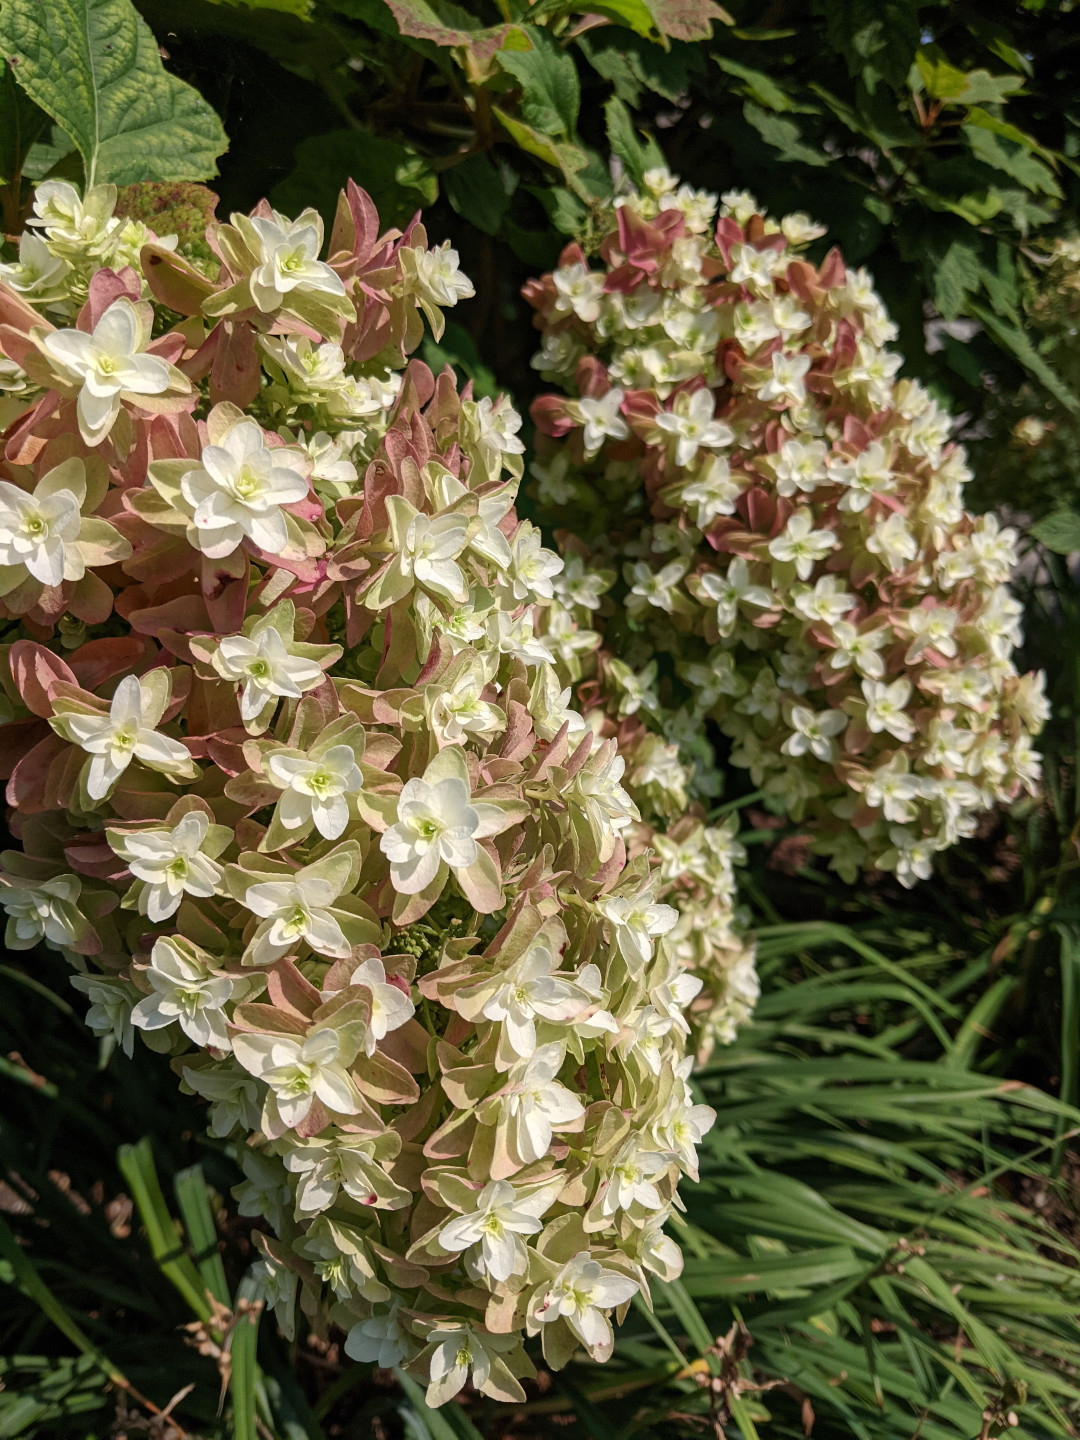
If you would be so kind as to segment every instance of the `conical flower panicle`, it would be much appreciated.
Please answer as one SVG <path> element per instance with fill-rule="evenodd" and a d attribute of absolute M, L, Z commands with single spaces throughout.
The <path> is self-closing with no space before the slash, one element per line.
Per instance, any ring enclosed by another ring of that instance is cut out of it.
<path fill-rule="evenodd" d="M 137 1037 L 169 1059 L 181 1086 L 206 1099 L 211 1133 L 232 1143 L 246 1178 L 235 1190 L 241 1214 L 256 1219 L 261 1289 L 285 1333 L 339 1325 L 351 1357 L 411 1369 L 439 1405 L 469 1381 L 491 1397 L 520 1402 L 531 1368 L 523 1337 L 539 1334 L 548 1364 L 611 1353 L 613 1316 L 682 1264 L 662 1228 L 713 1114 L 689 1093 L 685 1011 L 697 990 L 671 941 L 677 913 L 656 897 L 658 859 L 626 857 L 640 815 L 626 790 L 618 741 L 592 733 L 558 676 L 543 622 L 564 564 L 513 510 L 522 468 L 519 416 L 409 358 L 424 330 L 471 290 L 450 247 L 429 248 L 422 228 L 382 234 L 369 198 L 349 184 L 327 247 L 318 216 L 284 217 L 266 206 L 211 227 L 196 254 L 142 231 L 121 250 L 111 192 L 40 186 L 32 233 L 0 284 L 0 364 L 7 398 L 0 479 L 0 612 L 19 627 L 2 653 L 9 822 L 20 848 L 3 854 L 0 886 L 9 946 L 55 945 L 72 961 L 94 1031 L 130 1055 Z"/>

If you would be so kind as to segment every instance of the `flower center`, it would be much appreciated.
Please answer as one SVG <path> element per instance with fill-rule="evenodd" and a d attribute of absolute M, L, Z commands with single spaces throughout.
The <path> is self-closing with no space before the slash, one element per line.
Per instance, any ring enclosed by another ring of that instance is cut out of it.
<path fill-rule="evenodd" d="M 425 848 L 437 839 L 442 828 L 439 822 L 432 818 L 418 818 L 411 822 L 416 838 L 417 845 Z"/>
<path fill-rule="evenodd" d="M 302 935 L 306 930 L 309 918 L 303 906 L 296 905 L 285 922 L 285 927 L 292 935 Z"/>
<path fill-rule="evenodd" d="M 280 1093 L 292 1098 L 309 1094 L 312 1087 L 312 1078 L 310 1070 L 306 1067 L 298 1065 L 287 1072 L 282 1078 L 277 1087 Z"/>
<path fill-rule="evenodd" d="M 261 485 L 260 479 L 246 464 L 241 469 L 234 486 L 236 494 L 241 498 L 249 498 L 258 493 Z"/>
<path fill-rule="evenodd" d="M 313 793 L 324 800 L 333 787 L 333 778 L 328 772 L 320 769 L 310 776 L 308 783 Z"/>
<path fill-rule="evenodd" d="M 200 987 L 196 984 L 180 988 L 174 992 L 176 1002 L 190 1014 L 200 1009 L 204 1002 L 204 997 Z"/>

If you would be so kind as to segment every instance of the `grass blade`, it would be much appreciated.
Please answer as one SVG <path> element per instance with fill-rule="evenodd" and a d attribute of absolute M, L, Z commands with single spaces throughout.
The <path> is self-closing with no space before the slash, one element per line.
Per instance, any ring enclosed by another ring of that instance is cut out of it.
<path fill-rule="evenodd" d="M 128 1185 L 148 1236 L 153 1256 L 160 1269 L 186 1301 L 197 1318 L 204 1321 L 210 1319 L 212 1312 L 201 1275 L 185 1251 L 166 1203 L 156 1171 L 149 1137 L 145 1137 L 136 1144 L 121 1146 L 118 1152 L 118 1165 Z"/>
<path fill-rule="evenodd" d="M 210 1202 L 210 1195 L 201 1167 L 197 1165 L 176 1173 L 174 1180 L 174 1190 L 198 1271 L 205 1287 L 219 1304 L 228 1305 L 230 1300 L 229 1289 L 222 1260 L 218 1248 L 218 1237 Z"/>
<path fill-rule="evenodd" d="M 256 1355 L 261 1306 L 251 1303 L 257 1299 L 257 1286 L 248 1276 L 238 1286 L 236 1302 L 237 1317 L 231 1332 L 231 1360 L 230 1389 L 233 1407 L 233 1440 L 257 1440 L 256 1409 L 256 1391 L 259 1375 Z"/>

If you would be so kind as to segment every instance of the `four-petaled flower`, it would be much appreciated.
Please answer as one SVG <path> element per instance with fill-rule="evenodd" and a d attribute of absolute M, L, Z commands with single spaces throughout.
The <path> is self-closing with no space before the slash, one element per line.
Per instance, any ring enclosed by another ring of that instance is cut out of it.
<path fill-rule="evenodd" d="M 384 961 L 372 956 L 360 964 L 351 976 L 350 985 L 366 987 L 371 997 L 371 1013 L 364 1039 L 364 1050 L 369 1055 L 373 1054 L 378 1043 L 388 1034 L 406 1024 L 414 1013 L 415 1008 L 408 994 L 401 988 L 387 979 Z"/>
<path fill-rule="evenodd" d="M 460 270 L 459 255 L 448 240 L 439 245 L 426 249 L 415 247 L 403 251 L 403 260 L 408 259 L 406 270 L 407 284 L 414 292 L 429 318 L 432 309 L 455 307 L 459 300 L 473 296 L 475 291 L 472 281 Z"/>
<path fill-rule="evenodd" d="M 29 949 L 44 939 L 52 947 L 71 946 L 85 923 L 77 908 L 82 886 L 80 879 L 71 873 L 34 883 L 28 880 L 22 883 L 15 877 L 7 878 L 0 888 L 0 904 L 8 917 L 3 942 L 8 949 L 17 950 Z"/>
<path fill-rule="evenodd" d="M 750 605 L 763 610 L 774 608 L 777 598 L 771 589 L 751 582 L 748 563 L 743 558 L 736 558 L 729 565 L 726 572 L 708 571 L 696 577 L 691 587 L 694 593 L 716 605 L 716 627 L 721 637 L 731 633 L 739 617 L 740 606 Z"/>
<path fill-rule="evenodd" d="M 848 717 L 840 711 L 830 710 L 816 712 L 809 707 L 797 705 L 791 708 L 790 720 L 793 730 L 781 747 L 782 753 L 794 757 L 810 754 L 822 762 L 831 763 L 837 755 L 835 739 L 847 726 Z"/>
<path fill-rule="evenodd" d="M 155 1030 L 177 1022 L 184 1034 L 197 1045 L 229 1050 L 229 1041 L 224 1007 L 233 996 L 235 982 L 229 976 L 217 973 L 197 947 L 164 936 L 155 942 L 147 968 L 142 972 L 153 992 L 137 1002 L 131 1013 L 132 1024 L 141 1029 Z"/>
<path fill-rule="evenodd" d="M 809 581 L 815 565 L 831 552 L 837 545 L 837 536 L 831 529 L 814 529 L 814 518 L 808 509 L 798 509 L 790 516 L 783 531 L 769 542 L 768 551 L 773 558 L 784 563 L 793 563 L 799 578 L 804 581 Z"/>
<path fill-rule="evenodd" d="M 313 866 L 298 871 L 289 879 L 257 882 L 248 886 L 243 902 L 261 921 L 250 944 L 248 957 L 253 965 L 269 964 L 304 943 L 318 954 L 341 959 L 350 953 L 351 947 L 331 909 L 341 892 L 332 879 Z"/>
<path fill-rule="evenodd" d="M 863 680 L 861 684 L 866 703 L 866 727 L 873 733 L 887 732 L 902 743 L 906 743 L 912 739 L 915 733 L 914 721 L 904 711 L 912 695 L 912 686 L 910 681 L 902 677 L 889 684 L 873 680 Z"/>
<path fill-rule="evenodd" d="M 10 570 L 13 584 L 22 580 L 21 570 L 46 586 L 59 586 L 64 579 L 79 579 L 84 571 L 81 561 L 75 561 L 75 548 L 82 522 L 79 499 L 69 489 L 49 487 L 46 477 L 31 494 L 6 481 L 0 481 L 0 566 Z M 0 591 L 8 590 L 7 577 L 0 573 Z"/>
<path fill-rule="evenodd" d="M 83 580 L 89 567 L 106 565 L 130 557 L 131 546 L 108 521 L 94 514 L 83 514 L 84 507 L 92 510 L 105 493 L 105 483 L 99 478 L 93 500 L 88 494 L 87 465 L 77 456 L 57 464 L 39 478 L 32 492 L 0 480 L 0 596 L 6 596 L 30 578 L 47 587 Z"/>
<path fill-rule="evenodd" d="M 59 734 L 75 743 L 92 756 L 87 779 L 87 793 L 92 800 L 104 799 L 132 761 L 136 759 L 149 768 L 176 779 L 193 779 L 198 772 L 190 753 L 180 741 L 161 734 L 155 728 L 164 710 L 160 695 L 146 681 L 127 675 L 116 688 L 107 716 L 66 709 L 54 713 L 49 722 Z"/>
<path fill-rule="evenodd" d="M 620 411 L 625 395 L 622 389 L 614 388 L 601 398 L 587 397 L 567 402 L 567 412 L 574 421 L 583 426 L 582 438 L 585 455 L 590 458 L 598 452 L 605 438 L 620 440 L 627 439 L 630 433 L 628 426 Z"/>
<path fill-rule="evenodd" d="M 656 903 L 651 892 L 647 889 L 634 896 L 612 896 L 596 901 L 596 909 L 610 923 L 613 943 L 632 974 L 638 974 L 652 958 L 654 948 L 653 941 L 670 933 L 679 921 L 679 912 L 672 906 Z"/>
<path fill-rule="evenodd" d="M 811 367 L 811 357 L 804 355 L 795 355 L 781 350 L 773 354 L 771 362 L 771 374 L 758 392 L 759 398 L 767 402 L 781 400 L 791 407 L 801 406 L 806 400 L 805 378 Z"/>
<path fill-rule="evenodd" d="M 505 825 L 504 813 L 498 806 L 474 801 L 463 764 L 458 766 L 456 749 L 448 749 L 430 763 L 423 777 L 407 780 L 398 799 L 396 821 L 381 837 L 380 848 L 390 862 L 392 886 L 401 895 L 419 894 L 435 881 L 442 865 L 458 873 L 475 865 L 481 852 L 477 841 L 498 834 Z"/>
<path fill-rule="evenodd" d="M 123 832 L 112 830 L 106 832 L 111 848 L 127 862 L 132 875 L 143 883 L 138 894 L 138 910 L 154 923 L 159 923 L 174 914 L 179 907 L 185 893 L 202 898 L 213 896 L 222 874 L 222 866 L 202 851 L 211 825 L 207 816 L 202 810 L 193 810 L 184 815 L 174 827 Z"/>
<path fill-rule="evenodd" d="M 519 1059 L 527 1059 L 535 1052 L 537 1044 L 536 1019 L 561 1026 L 591 1005 L 590 996 L 568 977 L 552 974 L 555 962 L 550 949 L 543 941 L 537 941 L 506 969 L 464 991 L 458 999 L 458 1009 L 469 1018 L 485 1018 L 502 1026 L 498 1059 L 507 1069 Z M 480 1004 L 469 1003 L 474 995 Z"/>
<path fill-rule="evenodd" d="M 466 546 L 468 523 L 463 515 L 445 514 L 432 518 L 416 509 L 404 496 L 393 495 L 386 503 L 395 555 L 388 570 L 379 583 L 382 603 L 387 604 L 401 598 L 416 586 L 450 600 L 464 601 L 469 591 L 457 559 Z"/>
<path fill-rule="evenodd" d="M 688 466 L 695 458 L 699 449 L 717 450 L 733 444 L 734 435 L 729 426 L 715 418 L 715 399 L 712 391 L 706 387 L 697 390 L 690 394 L 684 391 L 677 395 L 670 411 L 662 411 L 656 417 L 655 424 L 663 439 L 671 445 L 675 464 L 680 467 Z"/>
<path fill-rule="evenodd" d="M 529 1059 L 521 1062 L 510 1072 L 504 1106 L 511 1130 L 514 1148 L 521 1161 L 526 1165 L 542 1158 L 550 1148 L 553 1131 L 576 1123 L 584 1116 L 585 1110 L 578 1098 L 556 1079 L 564 1057 L 564 1046 L 557 1041 L 538 1047 Z"/>
<path fill-rule="evenodd" d="M 643 1137 L 633 1136 L 623 1144 L 614 1161 L 601 1200 L 601 1211 L 605 1216 L 610 1217 L 636 1206 L 639 1210 L 652 1211 L 660 1210 L 664 1202 L 654 1180 L 670 1171 L 672 1161 L 670 1155 L 652 1148 Z"/>
<path fill-rule="evenodd" d="M 125 398 L 137 404 L 139 395 L 164 395 L 178 379 L 182 390 L 186 382 L 162 358 L 144 353 L 149 336 L 149 323 L 144 329 L 132 300 L 121 297 L 108 306 L 91 333 L 76 329 L 55 330 L 45 335 L 40 343 L 68 382 L 79 383 L 77 410 L 79 428 L 86 445 L 95 446 L 106 440 Z"/>
<path fill-rule="evenodd" d="M 600 305 L 604 291 L 604 276 L 599 272 L 591 273 L 583 262 L 576 262 L 568 266 L 557 269 L 553 272 L 552 279 L 556 293 L 553 309 L 555 315 L 573 315 L 587 323 L 594 323 L 600 316 Z"/>
<path fill-rule="evenodd" d="M 264 617 L 252 629 L 249 635 L 236 635 L 223 638 L 213 653 L 212 660 L 215 669 L 223 678 L 243 686 L 240 697 L 240 712 L 245 723 L 255 722 L 265 709 L 283 697 L 297 699 L 322 681 L 324 671 L 315 661 L 292 653 L 269 617 Z"/>
<path fill-rule="evenodd" d="M 293 447 L 267 445 L 264 430 L 253 420 L 240 420 L 219 437 L 219 443 L 209 444 L 201 451 L 200 465 L 187 471 L 180 480 L 180 492 L 192 510 L 193 541 L 210 559 L 230 556 L 245 539 L 267 554 L 282 555 L 289 545 L 289 533 L 282 507 L 302 500 L 308 495 L 308 482 L 299 467 L 305 462 L 302 452 Z"/>
<path fill-rule="evenodd" d="M 274 211 L 268 216 L 253 215 L 246 223 L 257 238 L 257 265 L 250 278 L 251 295 L 260 311 L 267 313 L 277 310 L 294 290 L 304 289 L 341 297 L 345 295 L 345 284 L 331 267 L 317 258 L 322 244 L 321 223 L 313 210 L 309 210 L 293 221 Z"/>
<path fill-rule="evenodd" d="M 476 1196 L 476 1208 L 451 1220 L 439 1230 L 438 1241 L 444 1250 L 452 1252 L 470 1251 L 465 1260 L 473 1259 L 473 1266 L 480 1275 L 487 1274 L 500 1283 L 527 1272 L 528 1252 L 522 1236 L 537 1234 L 542 1228 L 540 1218 L 554 1201 L 551 1185 L 522 1193 L 507 1181 L 489 1181 Z"/>
<path fill-rule="evenodd" d="M 386 1311 L 374 1313 L 350 1328 L 344 1342 L 344 1351 L 350 1358 L 363 1363 L 373 1363 L 383 1369 L 389 1369 L 403 1361 L 409 1353 L 410 1347 L 409 1339 L 397 1316 L 403 1302 L 396 1296 Z"/>
<path fill-rule="evenodd" d="M 310 820 L 319 834 L 329 839 L 337 839 L 345 830 L 349 817 L 348 796 L 359 792 L 362 787 L 362 775 L 351 746 L 343 744 L 330 747 L 316 759 L 305 755 L 274 753 L 267 758 L 266 769 L 272 780 L 284 790 L 277 807 L 282 825 L 289 830 L 297 829 Z"/>
<path fill-rule="evenodd" d="M 459 1321 L 446 1320 L 437 1323 L 428 1334 L 428 1344 L 431 1349 L 428 1371 L 431 1380 L 425 1393 L 428 1406 L 440 1406 L 457 1394 L 470 1378 L 476 1389 L 484 1393 L 492 1378 L 493 1369 L 499 1365 L 503 1371 L 502 1381 L 510 1378 L 510 1373 L 500 1359 L 500 1355 L 515 1349 L 519 1342 L 516 1336 L 490 1333 L 478 1326 Z"/>
<path fill-rule="evenodd" d="M 534 1328 L 562 1319 L 595 1359 L 609 1351 L 613 1342 L 613 1333 L 608 1311 L 630 1300 L 640 1288 L 636 1280 L 591 1258 L 587 1251 L 581 1251 L 566 1262 L 549 1283 L 536 1291 L 530 1303 L 529 1318 Z"/>
<path fill-rule="evenodd" d="M 302 1039 L 293 1035 L 238 1032 L 233 1037 L 233 1051 L 243 1067 L 269 1087 L 272 1114 L 288 1129 L 293 1129 L 306 1119 L 316 1098 L 332 1112 L 354 1115 L 360 1107 L 359 1095 L 347 1068 L 341 1061 L 340 1036 L 334 1028 L 315 1029 Z"/>

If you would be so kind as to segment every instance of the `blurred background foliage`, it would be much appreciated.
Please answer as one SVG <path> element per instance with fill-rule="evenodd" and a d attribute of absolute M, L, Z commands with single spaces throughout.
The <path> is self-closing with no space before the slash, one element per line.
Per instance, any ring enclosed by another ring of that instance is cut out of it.
<path fill-rule="evenodd" d="M 283 209 L 328 208 L 346 174 L 369 190 L 388 223 L 404 224 L 422 206 L 431 236 L 452 238 L 478 293 L 427 358 L 451 361 L 486 394 L 500 381 L 524 409 L 540 384 L 529 365 L 534 333 L 518 290 L 574 236 L 593 242 L 595 209 L 611 191 L 610 151 L 633 173 L 658 155 L 697 187 L 751 190 L 773 214 L 801 209 L 825 224 L 851 265 L 866 265 L 900 326 L 905 365 L 954 410 L 975 458 L 974 504 L 1004 506 L 1027 532 L 1020 586 L 1028 608 L 1028 664 L 1048 667 L 1055 714 L 1045 741 L 1047 790 L 954 848 L 934 883 L 901 892 L 887 876 L 847 889 L 807 868 L 798 833 L 767 829 L 751 809 L 744 896 L 759 937 L 764 995 L 753 1024 L 699 1076 L 703 1096 L 721 1112 L 679 1236 L 689 1259 L 682 1282 L 656 1289 L 657 1312 L 632 1311 L 610 1364 L 542 1376 L 523 1410 L 501 1410 L 475 1397 L 432 1414 L 413 1384 L 349 1361 L 335 1344 L 289 1346 L 246 1305 L 247 1225 L 231 1197 L 236 1157 L 204 1134 L 200 1107 L 153 1058 L 103 1054 L 82 1023 L 63 962 L 49 954 L 3 961 L 0 1021 L 0 1436 L 426 1440 L 720 1436 L 944 1440 L 1076 1436 L 1080 1418 L 1080 899 L 1077 883 L 1080 598 L 1069 556 L 1080 548 L 1080 256 L 1074 232 L 1080 171 L 1080 23 L 1070 1 L 738 0 L 471 1 L 427 0 L 137 0 L 168 69 L 209 100 L 230 140 L 214 184 L 224 214 L 268 196 Z M 0 74 L 0 195 L 6 232 L 17 231 L 34 180 L 83 170 L 73 143 L 13 80 Z M 199 226 L 203 197 L 184 187 L 168 197 L 174 224 Z M 146 219 L 162 194 L 133 187 L 123 203 Z M 127 6 L 130 0 L 39 0 L 47 6 Z M 0 0 L 0 39 L 17 3 Z"/>

